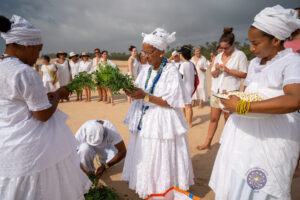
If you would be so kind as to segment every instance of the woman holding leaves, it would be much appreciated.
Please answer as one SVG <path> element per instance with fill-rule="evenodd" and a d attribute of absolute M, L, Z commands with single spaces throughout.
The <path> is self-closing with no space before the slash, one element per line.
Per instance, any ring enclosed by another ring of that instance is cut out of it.
<path fill-rule="evenodd" d="M 87 53 L 83 52 L 81 55 L 82 60 L 80 61 L 79 66 L 79 72 L 85 72 L 89 74 L 93 73 L 92 72 L 92 64 L 89 60 L 89 55 Z M 91 89 L 89 87 L 85 86 L 84 89 L 86 97 L 86 101 L 84 102 L 90 102 L 91 100 Z M 82 92 L 80 95 L 80 99 L 82 99 Z"/>
<path fill-rule="evenodd" d="M 171 63 L 167 63 L 167 59 L 163 55 L 165 50 L 169 44 L 175 40 L 175 32 L 171 34 L 167 33 L 164 29 L 158 28 L 150 34 L 143 34 L 144 38 L 143 43 L 143 52 L 147 59 L 150 65 L 143 68 L 139 74 L 135 82 L 138 88 L 133 91 L 126 91 L 127 95 L 134 99 L 125 120 L 125 124 L 129 126 L 129 130 L 131 136 L 126 157 L 122 176 L 122 180 L 129 181 L 129 187 L 137 192 L 140 197 L 144 198 L 153 193 L 162 193 L 174 185 L 186 191 L 193 182 L 193 171 L 188 146 L 186 132 L 189 128 L 183 115 L 180 108 L 184 108 L 187 103 L 191 102 L 191 95 L 187 93 L 181 77 L 175 65 Z"/>

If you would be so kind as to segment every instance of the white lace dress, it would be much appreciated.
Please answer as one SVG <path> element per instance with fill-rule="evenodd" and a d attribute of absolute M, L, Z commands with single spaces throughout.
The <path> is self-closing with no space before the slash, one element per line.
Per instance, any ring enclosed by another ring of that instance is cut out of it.
<path fill-rule="evenodd" d="M 180 109 L 184 107 L 186 103 L 190 102 L 191 98 L 186 91 L 181 77 L 175 65 L 169 63 L 165 67 L 159 80 L 155 88 L 154 95 L 167 101 L 171 108 L 164 107 L 148 102 L 147 104 L 142 100 L 135 100 L 131 105 L 128 113 L 125 119 L 125 124 L 129 126 L 129 130 L 131 136 L 126 157 L 122 176 L 122 180 L 129 181 L 129 187 L 137 192 L 140 197 L 144 198 L 153 193 L 160 193 L 164 192 L 172 186 L 176 186 L 184 190 L 188 190 L 190 185 L 194 184 L 193 177 L 194 177 L 186 133 L 188 126 Z M 136 80 L 136 83 L 139 88 L 144 88 L 148 73 L 149 66 L 145 66 L 141 71 Z M 157 72 L 153 70 L 149 82 L 148 86 L 145 91 L 149 93 L 155 76 Z M 142 115 L 142 106 L 149 106 L 142 118 L 142 124 L 140 132 L 137 128 Z"/>
<path fill-rule="evenodd" d="M 68 116 L 58 109 L 49 120 L 45 122 L 38 121 L 33 115 L 31 111 L 37 111 L 44 110 L 51 107 L 44 87 L 40 75 L 36 71 L 29 66 L 24 64 L 18 58 L 6 58 L 0 61 L 0 108 L 1 106 L 0 118 L 0 199 L 27 200 L 65 200 L 69 199 L 80 200 L 84 199 L 83 194 L 87 192 L 91 184 L 88 178 L 80 169 L 80 161 L 76 151 L 77 141 L 66 123 Z"/>
<path fill-rule="evenodd" d="M 206 72 L 208 71 L 203 72 L 200 68 L 201 67 L 205 68 L 207 70 L 209 65 L 207 65 L 207 61 L 205 57 L 203 56 L 201 56 L 201 57 L 196 64 L 195 60 L 194 62 L 194 56 L 191 60 L 192 63 L 194 64 L 198 74 L 199 81 L 199 85 L 198 85 L 196 90 L 192 97 L 192 100 L 200 100 L 206 101 L 208 98 L 207 84 L 206 79 Z"/>
<path fill-rule="evenodd" d="M 269 200 L 274 199 L 287 200 L 291 199 L 290 193 L 293 174 L 296 167 L 300 150 L 300 111 L 287 114 L 267 114 L 249 113 L 245 116 L 232 114 L 228 120 L 223 130 L 220 148 L 218 152 L 209 184 L 216 194 L 216 200 L 229 200 L 252 199 Z M 251 61 L 248 74 L 244 84 L 247 86 L 246 92 L 251 93 L 258 93 L 266 99 L 277 97 L 284 94 L 283 89 L 286 85 L 293 84 L 300 84 L 300 57 L 289 48 L 278 53 L 272 60 L 267 62 L 266 65 L 260 65 L 260 59 L 256 58 Z"/>

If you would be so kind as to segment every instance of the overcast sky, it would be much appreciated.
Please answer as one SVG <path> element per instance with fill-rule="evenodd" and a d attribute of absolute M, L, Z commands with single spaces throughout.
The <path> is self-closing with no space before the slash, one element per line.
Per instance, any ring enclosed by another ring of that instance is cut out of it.
<path fill-rule="evenodd" d="M 0 14 L 9 18 L 14 14 L 20 15 L 30 21 L 42 31 L 44 44 L 43 53 L 48 53 L 55 52 L 59 50 L 80 52 L 85 51 L 91 52 L 94 48 L 98 48 L 112 52 L 127 52 L 128 47 L 132 44 L 137 46 L 141 50 L 142 32 L 149 33 L 158 27 L 162 27 L 170 32 L 177 31 L 176 40 L 172 46 L 179 46 L 185 44 L 189 44 L 198 45 L 217 40 L 220 36 L 224 27 L 234 27 L 234 32 L 237 40 L 243 42 L 247 37 L 248 28 L 251 24 L 255 15 L 265 7 L 279 4 L 287 8 L 291 8 L 300 7 L 299 0 L 186 0 L 76 0 L 0 0 Z M 3 52 L 5 44 L 2 38 L 0 40 L 0 51 Z"/>

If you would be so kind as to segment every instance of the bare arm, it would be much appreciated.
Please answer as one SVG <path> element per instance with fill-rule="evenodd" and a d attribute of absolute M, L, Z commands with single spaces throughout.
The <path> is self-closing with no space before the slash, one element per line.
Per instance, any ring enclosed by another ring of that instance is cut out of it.
<path fill-rule="evenodd" d="M 285 86 L 283 90 L 284 91 L 284 95 L 270 99 L 258 102 L 252 102 L 250 105 L 250 110 L 249 112 L 257 113 L 278 114 L 284 114 L 293 112 L 300 109 L 300 84 L 291 84 L 286 86 Z M 240 99 L 238 97 L 234 96 L 230 96 L 230 100 L 221 100 L 222 104 L 224 105 L 224 109 L 227 110 L 234 112 L 237 104 Z"/>
<path fill-rule="evenodd" d="M 133 71 L 132 73 L 133 65 L 133 60 L 131 57 L 128 62 L 128 71 L 131 77 L 132 75 L 133 77 Z"/>
<path fill-rule="evenodd" d="M 37 111 L 32 111 L 33 116 L 38 120 L 44 122 L 45 122 L 50 119 L 53 114 L 56 110 L 60 99 L 62 98 L 66 98 L 69 96 L 69 92 L 65 88 L 61 88 L 56 91 L 52 93 L 48 93 L 48 97 L 51 105 L 53 106 L 45 110 Z"/>

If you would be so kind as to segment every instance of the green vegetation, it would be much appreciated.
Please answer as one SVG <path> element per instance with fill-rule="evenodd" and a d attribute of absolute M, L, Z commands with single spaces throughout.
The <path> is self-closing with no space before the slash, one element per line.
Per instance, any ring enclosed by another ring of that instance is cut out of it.
<path fill-rule="evenodd" d="M 69 83 L 66 87 L 71 93 L 75 92 L 79 94 L 80 92 L 81 94 L 85 86 L 86 87 L 87 87 L 91 89 L 91 90 L 95 90 L 95 84 L 92 77 L 92 74 L 88 74 L 87 72 L 80 72 L 79 74 L 75 76 L 71 83 Z"/>
<path fill-rule="evenodd" d="M 93 184 L 90 189 L 88 193 L 86 194 L 85 195 L 85 200 L 119 200 L 119 197 L 115 192 L 99 183 L 99 179 L 94 175 L 89 175 L 90 180 L 94 183 Z"/>

